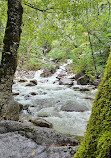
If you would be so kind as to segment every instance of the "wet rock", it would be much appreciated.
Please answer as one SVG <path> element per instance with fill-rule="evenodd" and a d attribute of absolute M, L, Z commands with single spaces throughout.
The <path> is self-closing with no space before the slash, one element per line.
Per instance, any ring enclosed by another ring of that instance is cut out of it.
<path fill-rule="evenodd" d="M 94 98 L 90 97 L 85 97 L 84 99 L 94 100 Z"/>
<path fill-rule="evenodd" d="M 34 96 L 39 94 L 35 92 L 31 92 L 30 95 Z"/>
<path fill-rule="evenodd" d="M 34 86 L 36 85 L 33 83 L 28 83 L 25 85 L 31 87 Z"/>
<path fill-rule="evenodd" d="M 20 113 L 23 109 L 23 104 L 19 103 L 19 111 Z"/>
<path fill-rule="evenodd" d="M 71 79 L 65 78 L 61 78 L 59 82 L 59 85 L 73 85 L 73 80 Z"/>
<path fill-rule="evenodd" d="M 40 77 L 49 77 L 56 72 L 56 69 L 48 70 L 50 69 L 44 69 L 43 73 L 40 74 Z"/>
<path fill-rule="evenodd" d="M 75 85 L 71 88 L 74 89 L 76 91 L 89 91 L 96 88 L 94 87 L 96 86 L 90 85 Z"/>
<path fill-rule="evenodd" d="M 31 81 L 30 79 L 30 83 L 34 83 L 32 84 L 37 85 L 37 80 L 36 79 L 32 79 Z"/>
<path fill-rule="evenodd" d="M 82 71 L 78 72 L 75 76 L 75 78 L 76 80 L 85 75 L 86 74 Z"/>
<path fill-rule="evenodd" d="M 60 73 L 56 78 L 60 80 L 62 78 L 65 76 L 66 76 L 66 71 L 65 73 L 64 71 Z"/>
<path fill-rule="evenodd" d="M 73 112 L 73 111 L 78 112 L 82 112 L 90 110 L 84 105 L 82 105 L 76 102 L 74 103 L 70 102 L 72 101 L 68 101 L 65 103 L 66 104 L 62 106 L 61 109 L 62 111 Z"/>
<path fill-rule="evenodd" d="M 15 96 L 19 95 L 19 92 L 13 92 L 12 95 Z"/>
<path fill-rule="evenodd" d="M 16 158 L 31 158 L 32 156 L 32 152 L 36 150 L 37 146 L 37 144 L 30 139 L 26 138 L 23 136 L 22 136 L 16 132 L 11 132 L 13 133 L 0 134 L 0 158 L 7 158 L 11 157 Z"/>
<path fill-rule="evenodd" d="M 101 79 L 96 79 L 93 83 L 93 85 L 97 87 L 97 85 L 98 87 L 101 81 Z"/>
<path fill-rule="evenodd" d="M 17 158 L 50 158 L 72 158 L 76 152 L 78 148 L 78 146 L 70 147 L 72 146 L 56 146 L 55 144 L 51 146 L 49 145 L 39 145 L 35 142 L 32 140 L 21 135 L 16 132 L 1 134 L 0 135 L 0 158 L 10 158 L 8 157 Z"/>
<path fill-rule="evenodd" d="M 80 91 L 90 91 L 90 89 L 86 87 L 82 87 L 81 89 L 80 87 Z"/>
<path fill-rule="evenodd" d="M 23 136 L 27 137 L 27 138 L 31 139 L 35 142 L 40 145 L 40 144 L 49 145 L 56 144 L 54 145 L 65 143 L 67 144 L 78 145 L 78 141 L 74 139 L 68 137 L 52 129 L 43 127 L 33 126 L 29 126 L 19 122 L 13 121 L 9 121 L 9 120 L 7 121 L 1 121 L 0 124 L 0 134 L 11 132 L 17 132 Z M 14 144 L 16 144 L 15 142 Z M 11 142 L 12 144 L 12 141 Z"/>
<path fill-rule="evenodd" d="M 89 77 L 85 75 L 81 77 L 77 80 L 77 84 L 80 85 L 87 85 L 89 82 Z"/>
<path fill-rule="evenodd" d="M 80 91 L 80 87 L 78 86 L 73 86 L 72 88 L 76 91 Z"/>
<path fill-rule="evenodd" d="M 21 79 L 17 82 L 25 83 L 23 82 L 27 82 L 27 80 L 25 79 Z"/>
<path fill-rule="evenodd" d="M 9 119 L 17 121 L 19 120 L 19 112 L 20 108 L 18 102 L 13 99 L 15 98 L 11 97 L 10 98 L 8 101 L 8 106 L 7 103 L 4 107 L 3 112 L 4 112 L 3 119 L 8 119 L 11 120 Z"/>
<path fill-rule="evenodd" d="M 37 115 L 39 116 L 37 117 L 51 117 L 49 116 L 61 117 L 61 115 L 57 112 L 59 112 L 57 108 L 53 107 L 48 107 L 50 108 L 44 108 L 39 111 Z"/>
<path fill-rule="evenodd" d="M 42 127 L 52 128 L 53 127 L 52 123 L 49 122 L 44 119 L 40 118 L 36 118 L 38 119 L 32 119 L 28 121 L 32 122 L 34 125 Z"/>

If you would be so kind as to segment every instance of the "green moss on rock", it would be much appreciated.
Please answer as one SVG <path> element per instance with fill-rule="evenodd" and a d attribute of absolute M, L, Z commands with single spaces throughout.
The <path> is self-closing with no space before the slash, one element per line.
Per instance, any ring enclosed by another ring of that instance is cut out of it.
<path fill-rule="evenodd" d="M 92 112 L 90 119 L 88 123 L 86 132 L 83 140 L 80 146 L 80 147 L 74 157 L 75 158 L 111 158 L 111 53 L 110 53 L 105 72 L 104 77 L 101 84 L 100 85 L 93 105 Z"/>

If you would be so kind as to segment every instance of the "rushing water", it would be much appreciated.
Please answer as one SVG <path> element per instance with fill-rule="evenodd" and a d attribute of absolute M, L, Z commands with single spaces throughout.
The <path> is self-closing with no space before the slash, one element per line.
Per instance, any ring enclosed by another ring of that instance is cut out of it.
<path fill-rule="evenodd" d="M 27 119 L 31 118 L 32 117 L 36 118 L 38 117 L 42 117 L 53 124 L 53 128 L 58 131 L 65 134 L 70 135 L 83 136 L 86 128 L 87 122 L 89 119 L 91 112 L 92 100 L 89 98 L 94 98 L 94 96 L 95 90 L 91 90 L 87 92 L 84 92 L 76 91 L 72 88 L 64 85 L 59 85 L 56 81 L 54 85 L 54 81 L 58 80 L 56 78 L 63 70 L 65 73 L 65 69 L 68 64 L 70 64 L 70 60 L 68 60 L 68 62 L 62 65 L 56 72 L 56 73 L 51 76 L 46 78 L 40 77 L 40 74 L 44 71 L 42 70 L 38 70 L 35 74 L 34 78 L 37 79 L 38 84 L 37 85 L 32 87 L 26 86 L 27 83 L 23 83 L 17 82 L 13 86 L 13 92 L 19 92 L 19 95 L 15 96 L 15 99 L 20 103 L 27 107 L 27 110 L 25 110 L 21 113 L 21 117 Z M 81 112 L 77 112 L 73 111 L 73 112 L 62 111 L 61 108 L 63 105 L 72 104 L 73 106 L 74 102 L 77 105 L 84 105 L 88 107 L 88 111 Z M 77 86 L 76 80 L 75 82 L 74 80 L 74 86 Z M 31 95 L 33 91 L 35 95 Z M 73 74 L 69 74 L 66 76 L 70 75 L 71 76 Z"/>

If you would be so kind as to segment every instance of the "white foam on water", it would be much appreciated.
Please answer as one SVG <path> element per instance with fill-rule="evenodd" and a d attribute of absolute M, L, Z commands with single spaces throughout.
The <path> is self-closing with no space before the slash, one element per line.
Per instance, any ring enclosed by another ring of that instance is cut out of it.
<path fill-rule="evenodd" d="M 39 76 L 44 71 L 42 70 L 38 70 L 35 74 L 34 79 L 37 79 L 38 85 L 31 87 L 25 85 L 28 83 L 21 83 L 17 82 L 17 83 L 13 85 L 13 91 L 19 92 L 19 95 L 14 98 L 19 102 L 24 105 L 29 105 L 29 110 L 33 118 L 34 117 L 43 116 L 45 119 L 53 124 L 53 128 L 58 131 L 62 133 L 72 135 L 83 136 L 86 129 L 87 122 L 89 119 L 91 113 L 92 101 L 89 99 L 84 99 L 87 97 L 94 97 L 96 90 L 93 90 L 88 92 L 84 92 L 76 91 L 72 89 L 67 86 L 55 84 L 52 83 L 57 80 L 57 76 L 63 71 L 65 71 L 65 67 L 73 61 L 69 60 L 68 61 L 68 62 L 60 66 L 60 68 L 50 77 L 44 78 Z M 84 105 L 89 109 L 89 111 L 81 112 L 71 112 L 61 111 L 61 106 L 66 105 L 69 100 L 72 103 Z M 31 95 L 31 92 L 34 92 L 38 95 Z M 74 81 L 74 85 L 77 85 L 77 81 Z M 25 113 L 27 114 L 26 110 Z"/>

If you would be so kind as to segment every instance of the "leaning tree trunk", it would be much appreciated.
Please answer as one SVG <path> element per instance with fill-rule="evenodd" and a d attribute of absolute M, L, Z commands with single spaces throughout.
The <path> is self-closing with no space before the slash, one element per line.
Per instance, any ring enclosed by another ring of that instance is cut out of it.
<path fill-rule="evenodd" d="M 92 110 L 92 113 L 90 119 L 88 123 L 87 129 L 85 134 L 84 139 L 80 146 L 80 147 L 75 155 L 75 157 L 73 158 L 111 158 L 111 52 L 110 54 L 105 71 L 104 77 L 102 82 L 100 86 L 99 87 L 98 92 L 96 96 Z"/>
<path fill-rule="evenodd" d="M 0 120 L 3 119 L 5 119 L 18 120 L 19 116 L 19 107 L 17 103 L 18 102 L 15 102 L 12 96 L 12 87 L 14 74 L 16 70 L 17 64 L 17 51 L 19 46 L 21 30 L 22 19 L 23 9 L 21 4 L 21 0 L 8 0 L 8 10 L 7 14 L 8 14 L 7 24 L 5 32 L 4 41 L 4 45 L 2 53 L 2 58 L 0 68 Z"/>

